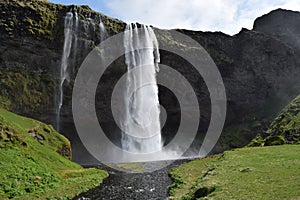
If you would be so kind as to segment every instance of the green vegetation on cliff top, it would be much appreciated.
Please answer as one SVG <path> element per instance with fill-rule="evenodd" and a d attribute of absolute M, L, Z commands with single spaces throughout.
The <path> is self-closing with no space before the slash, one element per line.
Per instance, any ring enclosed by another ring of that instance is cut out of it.
<path fill-rule="evenodd" d="M 169 199 L 227 199 L 251 200 L 268 199 L 276 200 L 289 199 L 300 199 L 300 145 L 280 145 L 282 146 L 259 147 L 239 149 L 231 151 L 227 151 L 220 155 L 214 157 L 195 160 L 186 164 L 180 166 L 171 170 L 170 175 L 174 181 L 173 185 L 169 188 L 170 195 Z"/>
<path fill-rule="evenodd" d="M 78 13 L 79 19 L 86 20 L 87 16 L 91 15 L 92 16 L 101 15 L 103 21 L 107 29 L 110 34 L 114 34 L 124 30 L 125 23 L 119 20 L 115 19 L 109 17 L 94 11 L 89 7 L 84 5 L 80 6 L 74 5 L 66 6 L 68 5 L 55 4 L 47 1 L 35 0 L 0 0 L 0 33 L 6 34 L 10 37 L 13 38 L 17 36 L 32 36 L 38 40 L 42 40 L 44 39 L 53 41 L 57 39 L 59 35 L 62 36 L 63 32 L 63 20 L 66 13 L 70 11 L 71 8 L 76 9 Z"/>
<path fill-rule="evenodd" d="M 12 198 L 19 199 L 70 199 L 78 194 L 94 187 L 98 186 L 107 175 L 107 173 L 96 169 L 84 169 L 77 164 L 72 162 L 68 159 L 71 156 L 70 143 L 67 139 L 55 131 L 52 127 L 32 119 L 27 118 L 16 115 L 3 109 L 0 109 L 0 199 L 8 199 Z"/>

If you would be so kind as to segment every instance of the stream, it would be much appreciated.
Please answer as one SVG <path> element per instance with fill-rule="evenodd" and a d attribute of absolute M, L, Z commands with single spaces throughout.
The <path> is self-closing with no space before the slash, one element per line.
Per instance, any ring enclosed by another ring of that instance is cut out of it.
<path fill-rule="evenodd" d="M 106 199 L 115 200 L 138 200 L 142 199 L 153 200 L 162 200 L 168 198 L 168 187 L 172 184 L 172 180 L 168 175 L 168 173 L 171 169 L 188 161 L 189 160 L 177 160 L 172 163 L 168 166 L 162 169 L 153 172 L 137 173 L 132 173 L 122 172 L 115 170 L 105 170 L 109 173 L 109 177 L 98 187 L 80 195 L 74 198 L 74 200 L 108 200 Z M 146 163 L 149 165 L 158 164 L 156 163 Z"/>

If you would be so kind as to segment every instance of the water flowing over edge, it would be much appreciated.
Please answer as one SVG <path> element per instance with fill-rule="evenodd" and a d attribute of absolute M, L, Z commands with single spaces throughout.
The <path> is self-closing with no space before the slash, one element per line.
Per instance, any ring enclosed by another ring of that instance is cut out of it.
<path fill-rule="evenodd" d="M 56 117 L 56 127 L 57 131 L 60 131 L 60 118 L 61 110 L 63 103 L 63 85 L 66 79 L 67 80 L 69 81 L 69 76 L 68 69 L 69 59 L 71 51 L 72 46 L 73 34 L 73 27 L 74 23 L 73 20 L 74 16 L 71 9 L 71 11 L 66 14 L 64 22 L 64 38 L 65 36 L 64 43 L 62 56 L 60 70 L 59 88 L 58 101 Z M 78 17 L 76 11 L 75 14 L 75 26 L 78 26 Z"/>
<path fill-rule="evenodd" d="M 82 20 L 80 20 L 76 9 L 71 9 L 64 18 L 64 42 L 60 68 L 59 79 L 59 85 L 55 106 L 56 104 L 56 116 L 55 127 L 57 131 L 60 131 L 60 125 L 61 111 L 63 104 L 63 99 L 64 93 L 63 89 L 65 81 L 69 82 L 70 80 L 71 72 L 75 72 L 76 59 L 78 47 L 78 43 L 79 41 L 78 37 L 80 25 L 84 25 L 87 23 L 82 23 Z M 100 14 L 97 19 L 99 20 L 100 42 L 106 39 L 108 35 L 105 25 L 102 21 Z M 88 27 L 87 31 L 90 31 L 91 29 L 94 34 L 96 31 L 95 19 L 91 19 L 90 16 L 86 16 Z M 88 49 L 88 43 L 85 41 L 84 49 Z M 69 68 L 72 66 L 72 69 Z"/>
<path fill-rule="evenodd" d="M 160 107 L 158 97 L 158 88 L 156 78 L 156 73 L 158 70 L 158 64 L 160 61 L 159 49 L 157 40 L 153 30 L 150 26 L 142 25 L 139 29 L 137 24 L 127 24 L 124 36 L 124 46 L 127 53 L 125 55 L 125 60 L 127 67 L 127 73 L 126 90 L 124 95 L 125 107 L 125 117 L 122 126 L 122 137 L 121 139 L 122 149 L 134 153 L 149 153 L 158 151 L 162 149 L 160 116 Z"/>

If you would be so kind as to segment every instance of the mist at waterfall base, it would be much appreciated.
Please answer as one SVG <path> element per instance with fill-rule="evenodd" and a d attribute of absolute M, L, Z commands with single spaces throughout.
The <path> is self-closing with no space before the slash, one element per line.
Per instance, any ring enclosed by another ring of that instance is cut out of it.
<path fill-rule="evenodd" d="M 169 117 L 165 109 L 160 109 L 158 98 L 159 94 L 156 79 L 157 72 L 160 59 L 158 43 L 154 32 L 151 27 L 141 25 L 141 28 L 137 29 L 138 24 L 127 25 L 127 30 L 124 35 L 124 48 L 128 50 L 135 49 L 139 49 L 139 45 L 143 43 L 147 43 L 148 49 L 135 50 L 125 55 L 125 62 L 127 66 L 126 87 L 124 90 L 124 103 L 125 112 L 119 126 L 120 130 L 118 141 L 112 141 L 125 151 L 143 155 L 144 154 L 160 151 L 162 152 L 159 157 L 155 156 L 149 160 L 138 159 L 139 161 L 171 160 L 181 158 L 178 152 L 182 152 L 182 147 L 179 145 L 167 151 L 163 148 L 170 140 L 171 136 L 166 142 L 162 136 L 161 129 Z M 57 107 L 56 128 L 60 130 L 60 124 L 61 110 L 64 105 L 63 100 L 64 95 L 63 90 L 65 84 L 67 84 L 70 77 L 74 76 L 74 71 L 73 66 L 75 62 L 77 54 L 83 49 L 77 49 L 78 29 L 81 23 L 77 16 L 77 12 L 73 10 L 66 14 L 65 21 L 65 38 L 60 71 L 60 84 Z M 106 38 L 107 34 L 104 23 L 100 20 L 99 26 L 96 28 L 93 19 L 87 18 L 88 21 L 89 31 L 100 31 L 101 40 Z M 117 162 L 123 156 L 115 153 L 109 149 L 104 149 L 110 157 L 114 157 L 113 161 Z M 83 158 L 87 155 L 82 154 L 77 150 L 76 160 L 80 162 L 80 156 L 85 160 L 83 164 L 93 164 L 88 162 Z M 197 150 L 194 152 L 190 151 L 184 158 L 197 156 Z M 133 155 L 132 159 L 127 161 L 132 162 L 136 161 Z M 136 89 L 133 93 L 131 89 Z"/>

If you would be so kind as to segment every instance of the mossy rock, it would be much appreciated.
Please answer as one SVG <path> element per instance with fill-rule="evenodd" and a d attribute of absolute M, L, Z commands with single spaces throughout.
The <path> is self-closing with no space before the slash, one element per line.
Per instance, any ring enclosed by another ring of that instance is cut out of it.
<path fill-rule="evenodd" d="M 264 146 L 265 141 L 262 137 L 261 134 L 257 134 L 257 136 L 246 146 L 249 147 L 259 147 Z"/>
<path fill-rule="evenodd" d="M 263 133 L 265 140 L 262 140 L 261 136 L 257 135 L 257 137 L 250 142 L 248 146 L 259 146 L 263 145 L 268 146 L 274 145 L 289 144 L 298 144 L 300 140 L 300 95 L 299 95 L 289 104 L 284 108 L 282 110 L 275 119 L 272 120 L 270 124 L 268 130 L 264 131 Z"/>
<path fill-rule="evenodd" d="M 0 108 L 9 109 L 9 108 L 11 104 L 11 102 L 8 98 L 0 96 Z"/>
<path fill-rule="evenodd" d="M 285 144 L 285 140 L 283 136 L 271 136 L 267 138 L 266 139 L 264 145 L 266 146 L 281 145 Z"/>
<path fill-rule="evenodd" d="M 112 35 L 120 32 L 124 30 L 126 24 L 119 20 L 111 18 L 99 13 L 94 11 L 87 6 L 68 5 L 55 4 L 47 1 L 33 0 L 11 0 L 9 1 L 0 1 L 0 33 L 7 35 L 11 38 L 22 36 L 29 36 L 34 38 L 38 40 L 59 41 L 63 38 L 64 22 L 64 18 L 65 14 L 71 10 L 77 10 L 78 14 L 80 20 L 86 21 L 88 17 L 97 18 L 94 16 L 101 16 L 102 20 L 106 27 L 109 34 Z"/>
<path fill-rule="evenodd" d="M 1 32 L 5 33 L 14 37 L 19 36 L 32 36 L 40 40 L 45 39 L 50 40 L 54 40 L 54 35 L 56 32 L 57 25 L 59 21 L 59 15 L 56 14 L 61 12 L 58 11 L 62 10 L 63 6 L 61 5 L 52 4 L 46 1 L 30 0 L 24 0 L 20 1 L 12 0 L 8 2 L 4 1 L 0 1 L 0 10 L 1 14 L 0 21 L 0 27 L 6 27 Z"/>
<path fill-rule="evenodd" d="M 7 71 L 3 71 L 0 74 L 1 81 L 0 84 L 0 98 L 1 102 L 0 104 L 0 108 L 3 108 L 13 110 L 20 112 L 29 114 L 35 112 L 41 112 L 50 108 L 53 107 L 53 97 L 57 84 L 54 79 L 54 78 L 42 73 L 37 73 L 26 71 L 21 72 Z"/>

